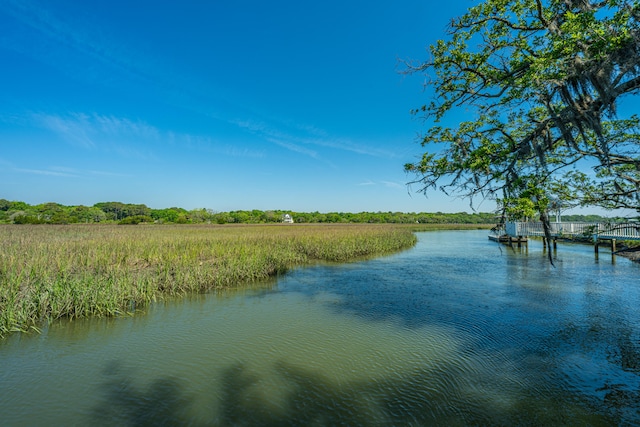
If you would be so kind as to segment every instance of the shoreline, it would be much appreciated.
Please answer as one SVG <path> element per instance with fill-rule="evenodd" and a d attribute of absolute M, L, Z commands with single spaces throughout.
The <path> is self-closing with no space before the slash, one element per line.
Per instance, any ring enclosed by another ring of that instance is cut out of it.
<path fill-rule="evenodd" d="M 319 262 L 346 262 L 398 252 L 414 246 L 417 238 L 410 229 L 393 225 L 351 224 L 315 224 L 302 227 L 278 224 L 240 226 L 198 225 L 136 226 L 104 225 L 0 225 L 0 236 L 4 243 L 0 261 L 0 339 L 12 332 L 29 331 L 58 318 L 113 317 L 128 314 L 157 300 L 252 284 L 283 274 L 292 269 Z"/>
<path fill-rule="evenodd" d="M 624 257 L 634 262 L 640 263 L 640 250 L 639 246 L 634 248 L 626 248 L 615 252 L 615 255 Z"/>

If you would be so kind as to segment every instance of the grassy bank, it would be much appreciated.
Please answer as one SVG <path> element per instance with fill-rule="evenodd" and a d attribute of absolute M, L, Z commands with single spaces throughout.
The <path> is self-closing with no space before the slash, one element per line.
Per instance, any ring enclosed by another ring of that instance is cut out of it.
<path fill-rule="evenodd" d="M 203 292 L 213 289 L 239 286 L 282 273 L 293 267 L 317 261 L 344 261 L 392 252 L 411 247 L 416 239 L 410 228 L 387 225 L 324 225 L 198 226 L 34 225 L 0 225 L 0 236 L 3 246 L 0 256 L 0 337 L 12 331 L 23 331 L 51 320 L 63 317 L 112 316 L 128 312 L 164 297 Z"/>
<path fill-rule="evenodd" d="M 457 224 L 453 223 L 433 224 L 426 224 L 419 223 L 415 224 L 407 224 L 401 226 L 407 227 L 416 232 L 425 231 L 448 230 L 475 230 L 484 229 L 489 230 L 496 225 L 494 224 L 475 224 L 461 223 Z"/>

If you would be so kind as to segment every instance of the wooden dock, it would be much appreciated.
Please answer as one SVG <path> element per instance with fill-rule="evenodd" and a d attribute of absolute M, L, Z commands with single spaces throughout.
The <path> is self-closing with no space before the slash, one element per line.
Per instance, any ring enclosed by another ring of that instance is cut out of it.
<path fill-rule="evenodd" d="M 606 223 L 552 222 L 550 225 L 551 236 L 555 238 L 571 238 L 582 237 L 606 240 L 640 240 L 640 223 Z M 504 234 L 513 237 L 521 236 L 528 237 L 545 237 L 544 229 L 541 222 L 506 222 L 504 229 Z"/>
<path fill-rule="evenodd" d="M 640 240 L 640 223 L 635 222 L 623 223 L 600 223 L 556 222 L 550 223 L 550 229 L 552 242 L 547 242 L 542 222 L 507 222 L 504 226 L 489 236 L 490 240 L 507 244 L 517 243 L 519 245 L 527 242 L 529 237 L 541 237 L 544 244 L 550 248 L 552 243 L 555 250 L 557 239 L 587 239 L 593 243 L 596 254 L 600 241 L 606 240 L 611 242 L 612 252 L 616 252 L 616 241 Z"/>
<path fill-rule="evenodd" d="M 505 234 L 498 235 L 494 234 L 489 234 L 488 238 L 493 241 L 506 244 L 511 244 L 515 243 L 520 244 L 528 242 L 528 238 L 521 236 L 509 236 Z"/>

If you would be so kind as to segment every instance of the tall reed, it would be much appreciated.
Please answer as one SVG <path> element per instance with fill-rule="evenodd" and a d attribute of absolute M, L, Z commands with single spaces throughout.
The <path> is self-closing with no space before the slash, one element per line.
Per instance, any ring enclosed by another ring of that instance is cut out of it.
<path fill-rule="evenodd" d="M 160 226 L 71 225 L 63 226 L 39 225 L 0 225 L 0 235 L 3 245 L 0 255 L 0 337 L 14 331 L 24 331 L 60 317 L 113 316 L 129 312 L 164 297 L 204 292 L 212 289 L 241 286 L 283 273 L 293 267 L 317 261 L 343 261 L 397 251 L 412 246 L 417 241 L 410 229 L 385 225 L 350 225 Z"/>

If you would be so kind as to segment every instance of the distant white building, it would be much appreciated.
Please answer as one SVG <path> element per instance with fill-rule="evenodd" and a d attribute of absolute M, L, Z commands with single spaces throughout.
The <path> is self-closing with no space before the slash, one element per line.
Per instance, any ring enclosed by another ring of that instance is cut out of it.
<path fill-rule="evenodd" d="M 282 222 L 285 223 L 294 223 L 294 221 L 291 215 L 289 214 L 284 214 L 283 217 Z"/>

